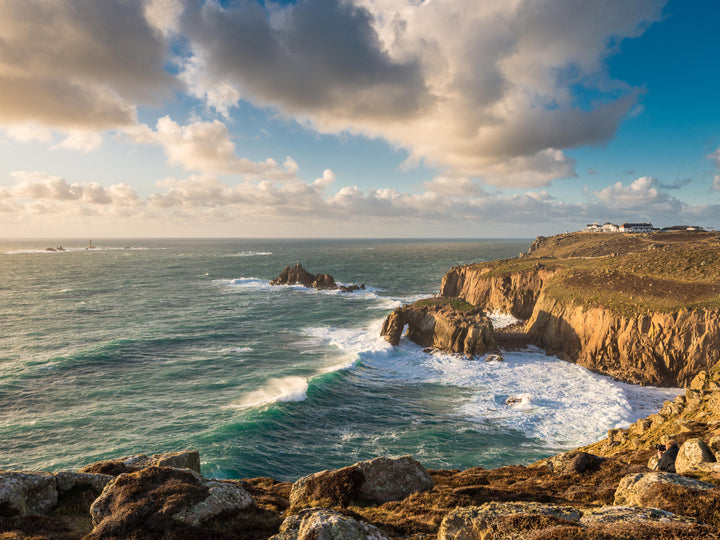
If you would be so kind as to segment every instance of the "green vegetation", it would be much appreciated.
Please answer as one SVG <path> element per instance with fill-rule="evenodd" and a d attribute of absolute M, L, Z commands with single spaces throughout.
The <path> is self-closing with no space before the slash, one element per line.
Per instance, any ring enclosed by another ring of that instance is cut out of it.
<path fill-rule="evenodd" d="M 438 297 L 434 297 L 417 301 L 412 305 L 415 307 L 432 307 L 449 306 L 458 311 L 469 311 L 476 308 L 473 305 L 458 298 Z"/>
<path fill-rule="evenodd" d="M 720 308 L 720 235 L 708 232 L 646 234 L 576 233 L 538 239 L 533 245 L 530 252 L 522 257 L 479 264 L 473 267 L 486 269 L 485 277 L 499 277 L 513 273 L 535 271 L 542 268 L 555 274 L 547 284 L 546 293 L 554 298 L 612 310 L 625 315 L 649 312 L 667 312 L 697 308 Z"/>

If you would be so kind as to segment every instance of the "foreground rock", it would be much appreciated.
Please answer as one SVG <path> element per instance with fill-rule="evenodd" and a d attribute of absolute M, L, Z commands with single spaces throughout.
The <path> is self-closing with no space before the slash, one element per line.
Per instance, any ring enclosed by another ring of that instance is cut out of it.
<path fill-rule="evenodd" d="M 204 479 L 194 471 L 152 466 L 136 472 L 121 474 L 109 483 L 90 508 L 94 529 L 87 539 L 145 537 L 205 537 L 219 526 L 219 533 L 227 526 L 212 521 L 219 517 L 229 521 L 238 521 L 242 513 L 254 509 L 254 499 L 241 487 L 233 483 Z M 204 526 L 202 533 L 197 528 Z M 242 518 L 238 525 L 242 527 Z"/>
<path fill-rule="evenodd" d="M 516 502 L 504 503 L 490 502 L 478 507 L 459 508 L 450 512 L 441 524 L 437 540 L 460 540 L 505 539 L 518 538 L 521 531 L 526 530 L 578 523 L 581 516 L 580 512 L 574 508 L 530 502 Z M 515 519 L 522 516 L 521 520 Z"/>
<path fill-rule="evenodd" d="M 715 485 L 685 477 L 678 474 L 659 472 L 650 472 L 625 476 L 620 482 L 616 491 L 614 501 L 615 505 L 638 506 L 638 507 L 649 506 L 661 507 L 656 504 L 652 504 L 665 486 L 672 486 L 674 492 L 685 492 L 687 496 L 694 496 L 698 490 L 716 489 Z"/>
<path fill-rule="evenodd" d="M 195 450 L 184 451 L 156 454 L 149 456 L 141 454 L 97 462 L 86 466 L 80 469 L 79 472 L 84 473 L 107 474 L 107 475 L 116 476 L 123 473 L 138 471 L 151 466 L 160 467 L 169 467 L 185 469 L 189 469 L 201 473 L 199 452 Z"/>
<path fill-rule="evenodd" d="M 309 508 L 285 519 L 280 529 L 280 533 L 271 537 L 271 540 L 332 540 L 336 539 L 349 540 L 390 540 L 380 530 L 369 524 L 355 520 L 332 510 L 321 508 Z"/>
<path fill-rule="evenodd" d="M 293 484 L 290 496 L 290 504 L 292 508 L 334 505 L 346 506 L 355 502 L 380 504 L 390 501 L 400 500 L 413 493 L 431 490 L 434 484 L 432 479 L 421 464 L 409 456 L 397 458 L 387 458 L 381 457 L 368 461 L 360 462 L 342 469 L 330 471 L 324 471 L 301 478 Z"/>
<path fill-rule="evenodd" d="M 393 345 L 399 344 L 403 331 L 407 325 L 407 338 L 424 347 L 428 347 L 444 351 L 474 355 L 482 355 L 496 348 L 491 322 L 482 310 L 463 302 L 444 298 L 433 298 L 420 301 L 395 309 L 385 320 L 380 334 Z"/>
<path fill-rule="evenodd" d="M 43 472 L 0 472 L 0 508 L 4 507 L 6 512 L 20 515 L 35 514 L 43 514 L 51 511 L 58 505 L 66 494 L 81 491 L 86 491 L 94 498 L 100 494 L 105 486 L 113 478 L 107 475 L 64 472 L 55 474 Z"/>
<path fill-rule="evenodd" d="M 707 463 L 715 463 L 716 459 L 714 454 L 707 444 L 701 438 L 693 438 L 684 442 L 681 446 L 678 453 L 675 464 L 675 469 L 678 474 L 683 474 L 698 468 Z"/>

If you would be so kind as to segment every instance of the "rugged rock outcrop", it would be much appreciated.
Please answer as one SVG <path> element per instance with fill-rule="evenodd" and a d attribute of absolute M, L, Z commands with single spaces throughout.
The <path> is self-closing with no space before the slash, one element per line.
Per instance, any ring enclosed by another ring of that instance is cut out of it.
<path fill-rule="evenodd" d="M 299 262 L 294 267 L 286 266 L 279 276 L 271 281 L 269 285 L 288 285 L 299 284 L 309 288 L 324 289 L 336 289 L 337 286 L 332 276 L 328 274 L 311 274 L 305 270 Z"/>
<path fill-rule="evenodd" d="M 626 382 L 664 386 L 686 386 L 697 373 L 710 367 L 720 360 L 720 310 L 712 307 L 693 307 L 699 298 L 710 299 L 716 295 L 715 286 L 701 281 L 690 285 L 633 274 L 634 262 L 616 263 L 625 265 L 631 270 L 594 272 L 590 258 L 573 259 L 572 263 L 551 259 L 546 255 L 542 260 L 534 263 L 532 257 L 452 268 L 443 278 L 440 292 L 441 296 L 457 298 L 488 311 L 503 311 L 527 322 L 525 329 L 534 344 L 559 357 Z M 616 309 L 588 299 L 599 289 L 608 291 L 617 288 L 622 308 Z M 677 302 L 682 308 L 658 309 L 652 307 L 658 298 L 662 301 L 664 287 L 675 286 Z M 566 294 L 566 283 L 568 279 L 580 292 L 574 295 Z M 583 269 L 576 272 L 574 264 L 584 264 Z M 615 261 L 602 255 L 602 261 Z M 605 262 L 608 268 L 614 268 L 612 262 Z"/>
<path fill-rule="evenodd" d="M 701 438 L 693 438 L 686 441 L 682 444 L 676 458 L 675 467 L 677 474 L 683 474 L 691 471 L 708 463 L 715 463 L 716 459 L 713 453 L 707 444 Z"/>
<path fill-rule="evenodd" d="M 528 270 L 506 274 L 496 275 L 490 266 L 474 265 L 456 267 L 447 272 L 442 279 L 440 290 L 440 296 L 459 298 L 475 306 L 481 307 L 487 311 L 500 311 L 504 313 L 509 313 L 521 320 L 529 319 L 532 315 L 536 302 L 545 283 L 553 276 L 555 272 L 547 269 L 540 263 Z"/>
<path fill-rule="evenodd" d="M 671 485 L 686 491 L 691 496 L 692 491 L 712 489 L 718 487 L 713 484 L 692 479 L 678 474 L 661 472 L 651 472 L 647 473 L 640 473 L 626 476 L 620 482 L 616 491 L 614 501 L 614 505 L 635 506 L 639 507 L 652 506 L 647 504 L 650 498 L 654 496 L 656 487 L 662 484 Z"/>
<path fill-rule="evenodd" d="M 100 494 L 107 483 L 112 480 L 111 476 L 100 474 L 89 474 L 69 472 L 52 473 L 42 472 L 10 472 L 0 471 L 0 508 L 4 507 L 9 512 L 20 515 L 47 513 L 55 508 L 67 494 L 86 491 L 94 498 Z"/>
<path fill-rule="evenodd" d="M 90 508 L 94 529 L 87 539 L 145 537 L 206 537 L 216 524 L 208 523 L 217 517 L 235 518 L 242 512 L 254 508 L 253 498 L 241 487 L 233 483 L 205 479 L 191 470 L 152 466 L 135 472 L 121 474 L 109 483 Z M 195 529 L 202 524 L 207 524 L 207 529 L 201 533 Z"/>
<path fill-rule="evenodd" d="M 530 502 L 510 502 L 504 503 L 490 502 L 478 507 L 464 507 L 455 509 L 445 517 L 439 529 L 438 540 L 446 540 L 503 539 L 518 538 L 520 533 L 525 530 L 573 524 L 578 522 L 582 514 L 576 508 Z M 521 520 L 513 519 L 521 516 Z"/>
<path fill-rule="evenodd" d="M 339 290 L 344 293 L 365 290 L 365 285 L 337 285 L 333 277 L 328 274 L 311 274 L 304 269 L 299 262 L 293 267 L 287 265 L 278 277 L 270 281 L 270 285 L 291 285 L 298 284 L 308 288 L 313 288 L 321 290 Z"/>
<path fill-rule="evenodd" d="M 385 319 L 381 332 L 387 341 L 394 345 L 398 344 L 406 325 L 408 339 L 422 346 L 446 351 L 471 355 L 480 355 L 496 349 L 491 320 L 486 317 L 483 310 L 467 305 L 458 308 L 446 299 L 438 298 L 419 301 L 396 309 Z"/>
<path fill-rule="evenodd" d="M 199 452 L 195 450 L 184 451 L 156 454 L 149 456 L 141 454 L 97 462 L 86 466 L 80 469 L 79 472 L 84 473 L 107 474 L 107 475 L 116 476 L 123 473 L 134 472 L 151 466 L 190 469 L 200 474 L 200 461 Z"/>
<path fill-rule="evenodd" d="M 686 386 L 698 372 L 715 364 L 720 358 L 720 312 L 706 309 L 687 310 L 671 313 L 655 313 L 635 315 L 620 315 L 606 309 L 585 306 L 574 302 L 560 302 L 541 292 L 525 329 L 536 344 L 552 354 L 590 369 L 630 383 L 666 386 Z"/>
<path fill-rule="evenodd" d="M 380 530 L 370 524 L 358 521 L 335 511 L 323 508 L 311 508 L 303 510 L 297 514 L 286 518 L 280 528 L 280 532 L 276 535 L 272 536 L 270 540 L 316 540 L 320 539 L 365 540 L 390 540 Z"/>
<path fill-rule="evenodd" d="M 434 484 L 432 479 L 422 465 L 410 456 L 404 456 L 399 458 L 389 458 L 379 457 L 369 461 L 360 462 L 338 470 L 327 470 L 304 477 L 295 482 L 290 493 L 290 505 L 294 508 L 299 508 L 318 505 L 338 504 L 344 506 L 357 501 L 379 504 L 404 498 L 413 493 L 431 490 Z"/>

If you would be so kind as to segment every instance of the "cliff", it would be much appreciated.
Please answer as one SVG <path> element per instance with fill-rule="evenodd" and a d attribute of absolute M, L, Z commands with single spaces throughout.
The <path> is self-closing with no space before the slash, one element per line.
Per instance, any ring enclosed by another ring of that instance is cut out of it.
<path fill-rule="evenodd" d="M 452 268 L 442 279 L 441 295 L 458 298 L 489 311 L 500 310 L 526 321 L 526 331 L 535 344 L 564 359 L 627 382 L 667 386 L 685 386 L 702 370 L 710 367 L 720 360 L 720 243 L 714 233 L 635 235 L 578 233 L 536 240 L 527 255 L 512 259 Z"/>
<path fill-rule="evenodd" d="M 470 355 L 483 354 L 496 348 L 491 323 L 482 310 L 464 302 L 454 301 L 443 298 L 433 298 L 419 301 L 396 309 L 385 319 L 381 333 L 393 346 L 399 343 L 402 333 L 407 324 L 407 338 L 424 347 Z"/>

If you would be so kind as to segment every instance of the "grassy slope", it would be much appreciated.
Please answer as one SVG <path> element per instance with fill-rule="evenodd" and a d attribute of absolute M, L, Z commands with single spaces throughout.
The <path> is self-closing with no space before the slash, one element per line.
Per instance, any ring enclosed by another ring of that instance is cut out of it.
<path fill-rule="evenodd" d="M 532 251 L 523 257 L 479 264 L 478 267 L 491 267 L 486 276 L 496 276 L 543 267 L 558 272 L 548 285 L 547 294 L 562 300 L 572 300 L 592 306 L 602 307 L 623 314 L 633 314 L 645 312 L 670 312 L 682 309 L 705 307 L 720 308 L 720 236 L 714 233 L 682 233 L 633 234 L 611 233 L 574 233 L 539 239 L 533 245 Z"/>

